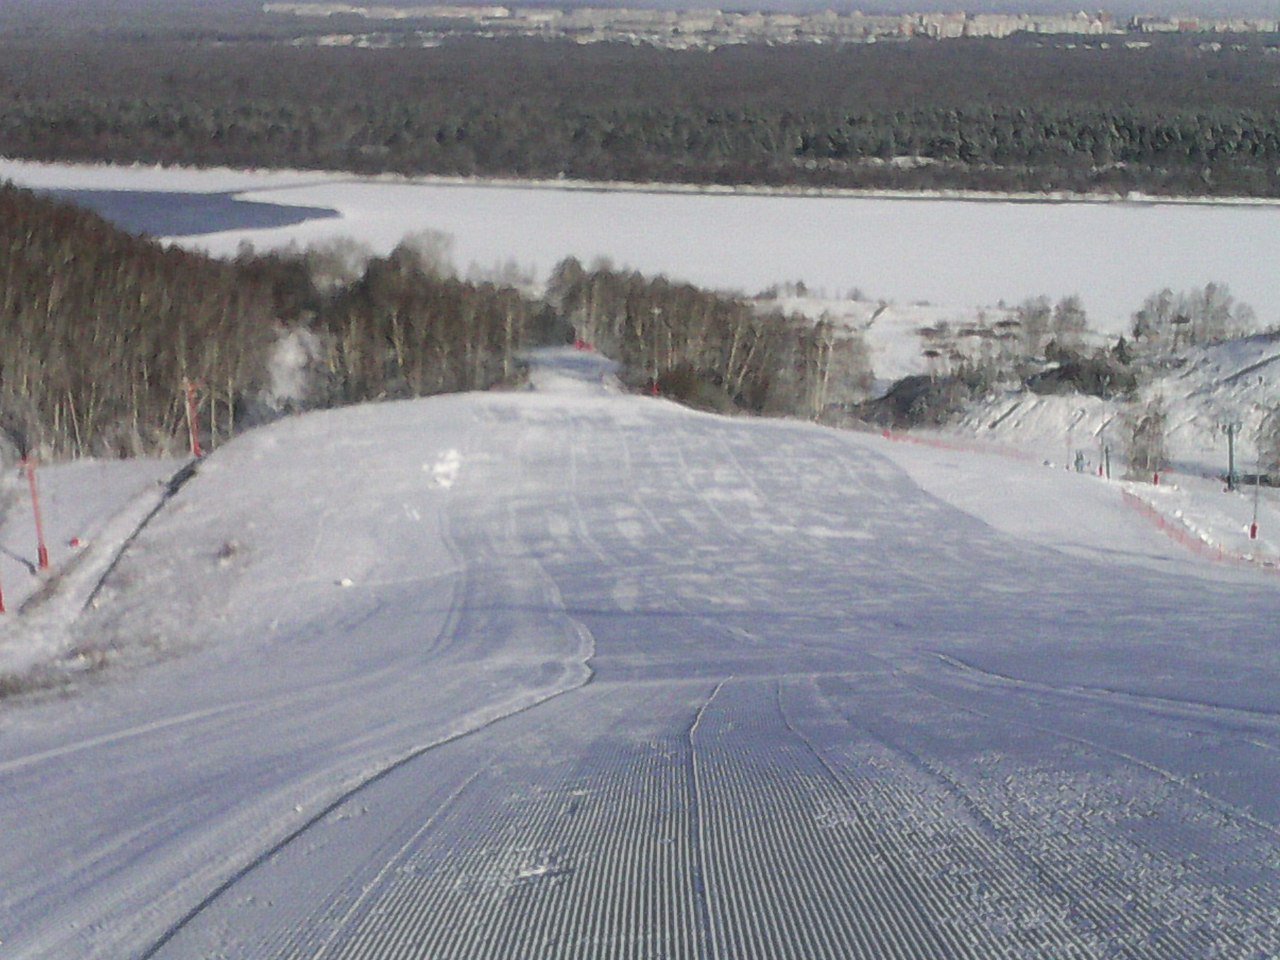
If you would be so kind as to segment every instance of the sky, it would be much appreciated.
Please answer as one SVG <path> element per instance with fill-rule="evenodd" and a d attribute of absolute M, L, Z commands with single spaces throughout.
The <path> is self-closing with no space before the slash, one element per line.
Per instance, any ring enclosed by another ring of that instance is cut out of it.
<path fill-rule="evenodd" d="M 968 12 L 1075 12 L 1081 9 L 1105 9 L 1119 16 L 1129 16 L 1140 13 L 1155 15 L 1248 16 L 1280 16 L 1280 0 L 1114 0 L 1104 5 L 1074 4 L 1067 0 L 885 0 L 731 0 L 719 3 L 714 0 L 590 0 L 574 3 L 567 0 L 535 0 L 522 5 L 559 7 L 584 6 L 680 9 L 719 7 L 728 10 L 814 11 L 832 9 L 841 12 L 921 12 L 939 10 L 964 10 Z M 4 0 L 9 9 L 72 9 L 122 12 L 127 9 L 154 11 L 189 11 L 193 9 L 223 12 L 236 9 L 255 12 L 261 6 L 253 0 Z M 368 3 L 396 6 L 421 5 L 431 0 L 350 0 L 353 4 Z"/>

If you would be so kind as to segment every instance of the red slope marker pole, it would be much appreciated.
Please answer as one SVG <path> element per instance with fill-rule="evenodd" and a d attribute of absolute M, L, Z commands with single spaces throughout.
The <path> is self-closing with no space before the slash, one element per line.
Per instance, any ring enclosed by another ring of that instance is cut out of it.
<path fill-rule="evenodd" d="M 198 459 L 203 457 L 203 452 L 198 439 L 199 429 L 198 419 L 197 390 L 196 385 L 190 381 L 185 381 L 185 388 L 187 417 L 188 423 L 191 455 Z"/>
<path fill-rule="evenodd" d="M 40 570 L 47 570 L 50 566 L 49 555 L 44 535 L 36 475 L 35 461 L 29 455 L 21 461 L 26 473 L 30 490 L 33 509 L 38 550 L 38 566 Z"/>

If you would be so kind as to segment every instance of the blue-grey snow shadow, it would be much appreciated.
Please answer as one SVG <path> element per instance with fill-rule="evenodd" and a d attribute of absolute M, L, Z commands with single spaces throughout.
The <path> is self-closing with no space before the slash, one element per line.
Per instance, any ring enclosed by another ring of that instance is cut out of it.
<path fill-rule="evenodd" d="M 592 347 L 585 350 L 567 347 L 539 347 L 527 351 L 522 355 L 532 366 L 571 379 L 591 383 L 597 383 L 602 376 L 617 375 L 620 363 L 595 352 Z"/>
<path fill-rule="evenodd" d="M 170 236 L 194 236 L 233 230 L 267 229 L 294 225 L 311 220 L 339 217 L 338 211 L 327 208 L 273 204 L 237 199 L 233 193 L 191 193 L 177 192 L 56 189 L 42 192 L 51 197 L 92 210 L 123 230 L 157 237 Z"/>

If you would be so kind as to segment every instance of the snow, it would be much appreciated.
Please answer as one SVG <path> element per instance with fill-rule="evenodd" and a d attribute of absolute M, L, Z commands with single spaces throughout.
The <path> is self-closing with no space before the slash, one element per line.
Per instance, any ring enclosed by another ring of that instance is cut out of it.
<path fill-rule="evenodd" d="M 341 216 L 282 227 L 173 238 L 185 245 L 231 255 L 246 240 L 264 249 L 351 236 L 384 253 L 409 234 L 432 228 L 455 236 L 457 263 L 487 269 L 512 261 L 542 277 L 564 256 L 611 258 L 615 263 L 716 288 L 755 292 L 774 283 L 799 280 L 835 298 L 858 286 L 874 299 L 988 308 L 1040 295 L 1057 298 L 1078 293 L 1098 330 L 1118 334 L 1147 295 L 1166 286 L 1179 290 L 1225 281 L 1238 299 L 1254 305 L 1264 326 L 1280 321 L 1269 267 L 1280 255 L 1279 207 L 1268 203 L 1088 202 L 794 194 L 619 188 L 603 185 L 357 178 L 334 173 L 206 171 L 139 167 L 89 167 L 0 160 L 0 176 L 31 187 L 209 192 L 235 191 L 242 200 L 339 210 Z"/>
<path fill-rule="evenodd" d="M 0 159 L 0 178 L 28 188 L 54 190 L 85 189 L 130 190 L 184 193 L 189 192 L 214 193 L 235 192 L 266 188 L 299 186 L 319 182 L 339 183 L 348 178 L 343 174 L 280 170 L 244 170 L 225 168 L 198 169 L 152 165 L 113 165 L 70 163 L 53 163 Z"/>
<path fill-rule="evenodd" d="M 1249 377 L 1262 377 L 1261 384 L 1233 375 L 1241 368 L 1234 363 L 1223 365 L 1210 358 L 1241 353 L 1246 362 L 1258 353 L 1256 345 L 1230 344 L 1198 350 L 1192 363 L 1149 386 L 1135 404 L 1076 395 L 1039 397 L 1024 390 L 994 395 L 945 432 L 917 432 L 909 436 L 915 445 L 952 454 L 957 485 L 936 493 L 950 500 L 971 484 L 979 487 L 965 509 L 976 510 L 990 500 L 983 488 L 983 477 L 1024 470 L 1070 472 L 1084 485 L 1112 486 L 1097 477 L 1109 448 L 1112 477 L 1126 489 L 1128 507 L 1149 524 L 1188 549 L 1215 561 L 1250 564 L 1274 570 L 1280 566 L 1280 490 L 1246 484 L 1231 492 L 1225 485 L 1229 451 L 1222 425 L 1231 421 L 1243 424 L 1236 442 L 1236 471 L 1256 473 L 1256 431 L 1263 414 L 1261 403 L 1280 392 L 1276 366 L 1268 361 Z M 1124 412 L 1157 395 L 1168 410 L 1167 452 L 1172 466 L 1160 474 L 1158 486 L 1145 476 L 1126 481 Z M 1108 537 L 1111 520 L 1098 527 L 1088 521 L 1104 515 L 1093 511 L 1083 516 L 1060 516 L 1063 525 L 1088 537 Z M 1013 515 L 1021 520 L 1032 513 L 1049 514 L 1050 492 L 1036 487 L 1036 493 Z M 1083 458 L 1084 474 L 1073 473 L 1077 452 Z"/>
<path fill-rule="evenodd" d="M 456 449 L 450 449 L 440 456 L 438 460 L 431 466 L 429 471 L 435 484 L 446 489 L 452 487 L 456 481 L 461 467 L 461 457 Z M 424 463 L 424 470 L 428 469 Z"/>
<path fill-rule="evenodd" d="M 1274 398 L 1280 395 L 1280 339 L 1273 335 L 1258 336 L 1190 349 L 1184 363 L 1161 374 L 1143 389 L 1138 404 L 1160 397 L 1168 413 L 1167 447 L 1176 470 L 1194 472 L 1216 471 L 1225 475 L 1227 454 L 1223 424 L 1239 422 L 1237 470 L 1252 473 L 1257 458 L 1256 433 Z M 989 398 L 966 418 L 963 428 L 995 440 L 1014 441 L 1060 458 L 1070 433 L 1070 444 L 1097 453 L 1099 432 L 1106 426 L 1115 445 L 1120 435 L 1118 419 L 1125 404 L 1077 395 L 1039 396 L 1019 391 Z"/>
<path fill-rule="evenodd" d="M 281 333 L 273 347 L 268 361 L 269 391 L 266 401 L 271 408 L 278 411 L 293 405 L 303 405 L 307 400 L 308 368 L 322 360 L 323 352 L 319 338 L 311 331 L 301 328 L 297 328 Z"/>
<path fill-rule="evenodd" d="M 62 625 L 83 604 L 127 537 L 163 497 L 163 484 L 180 466 L 174 460 L 139 460 L 123 461 L 86 461 L 37 467 L 36 473 L 46 545 L 52 569 L 40 571 L 35 518 L 29 484 L 16 470 L 5 478 L 0 511 L 0 586 L 8 612 L 23 610 L 25 628 L 17 630 L 12 619 L 0 620 L 0 678 L 27 671 L 35 665 L 64 653 L 70 641 Z"/>
<path fill-rule="evenodd" d="M 1250 468 L 1252 427 L 1280 386 L 1274 337 L 1200 349 L 1149 389 L 1167 403 L 1176 470 L 1157 485 L 1096 476 L 1101 443 L 1117 444 L 1119 406 L 1087 398 L 998 394 L 950 432 L 883 437 L 780 421 L 718 418 L 621 391 L 612 363 L 586 352 L 552 351 L 535 356 L 528 389 L 309 413 L 249 432 L 210 455 L 179 485 L 181 462 L 83 463 L 40 470 L 54 570 L 39 574 L 25 486 L 8 477 L 0 572 L 9 608 L 0 637 L 0 951 L 14 958 L 695 956 L 749 958 L 1274 957 L 1280 950 L 1280 662 L 1276 656 L 1280 507 L 1272 490 L 1259 491 L 1260 539 L 1248 539 L 1254 492 L 1223 493 L 1224 419 L 1244 422 L 1240 465 Z M 252 235 L 264 247 L 349 232 L 380 250 L 427 226 L 452 232 L 462 262 L 607 254 L 633 266 L 748 290 L 803 277 L 818 294 L 783 304 L 863 330 L 881 380 L 921 371 L 921 327 L 972 322 L 994 299 L 1075 292 L 1116 332 L 1146 292 L 1222 279 L 1272 320 L 1265 265 L 1276 242 L 1272 206 L 1070 205 L 538 190 L 287 173 L 2 165 L 0 174 L 38 186 L 233 191 L 254 199 L 338 207 L 344 218 Z M 273 367 L 277 406 L 297 398 L 309 345 L 284 334 Z M 232 251 L 242 233 L 181 240 Z M 857 284 L 885 303 L 838 298 Z"/>
<path fill-rule="evenodd" d="M 554 351 L 537 356 L 530 388 L 302 414 L 253 431 L 214 452 L 129 542 L 87 611 L 64 610 L 77 656 L 45 667 L 57 691 L 0 699 L 0 939 L 5 957 L 532 957 L 558 943 L 585 956 L 992 957 L 1270 955 L 1280 948 L 1275 904 L 1280 901 L 1280 688 L 1272 629 L 1280 604 L 1273 574 L 1193 554 L 1126 502 L 1126 486 L 948 439 L 916 444 L 780 421 L 718 418 L 618 391 L 610 364 L 585 352 Z M 5 644 L 21 643 L 25 619 L 14 619 Z"/>
<path fill-rule="evenodd" d="M 809 296 L 782 295 L 758 300 L 759 308 L 766 310 L 778 310 L 788 315 L 800 315 L 816 321 L 825 318 L 839 328 L 858 332 L 868 349 L 877 389 L 883 391 L 903 377 L 933 373 L 923 352 L 933 346 L 921 332 L 945 326 L 957 331 L 967 326 L 987 328 L 1013 316 L 1013 309 L 937 305 L 920 302 L 902 304 L 861 299 L 833 299 Z"/>

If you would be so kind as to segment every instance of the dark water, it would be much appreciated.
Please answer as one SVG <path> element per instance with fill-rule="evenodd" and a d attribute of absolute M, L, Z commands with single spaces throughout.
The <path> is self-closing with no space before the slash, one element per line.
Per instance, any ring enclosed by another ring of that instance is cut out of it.
<path fill-rule="evenodd" d="M 183 193 L 173 192 L 56 189 L 42 192 L 57 199 L 90 209 L 127 232 L 156 236 L 194 236 L 232 230 L 262 229 L 288 226 L 314 219 L 339 217 L 337 210 L 318 207 L 291 206 L 240 200 L 230 193 Z"/>

